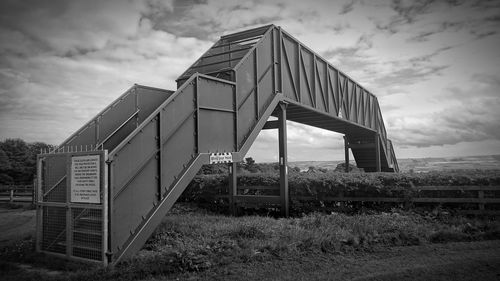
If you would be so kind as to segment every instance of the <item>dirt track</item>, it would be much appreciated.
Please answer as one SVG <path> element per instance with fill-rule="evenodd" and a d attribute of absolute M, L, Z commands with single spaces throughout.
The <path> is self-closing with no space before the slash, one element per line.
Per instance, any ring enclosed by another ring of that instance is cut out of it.
<path fill-rule="evenodd" d="M 22 239 L 29 236 L 34 236 L 35 232 L 36 216 L 36 210 L 16 209 L 10 209 L 0 208 L 0 247 L 1 247 L 15 240 Z"/>
<path fill-rule="evenodd" d="M 288 260 L 246 264 L 242 266 L 232 266 L 212 273 L 208 276 L 203 274 L 183 276 L 187 279 L 236 280 L 274 280 L 282 278 L 278 280 L 455 280 L 500 280 L 500 241 L 487 241 L 483 242 L 470 242 L 387 248 L 378 250 L 373 253 L 356 253 L 344 255 L 304 256 Z"/>

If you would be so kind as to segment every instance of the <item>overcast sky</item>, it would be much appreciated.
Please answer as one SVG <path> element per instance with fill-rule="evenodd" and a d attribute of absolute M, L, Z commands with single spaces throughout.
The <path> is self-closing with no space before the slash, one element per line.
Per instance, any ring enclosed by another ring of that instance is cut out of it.
<path fill-rule="evenodd" d="M 284 0 L 226 1 L 39 1 L 2 1 L 0 5 L 0 139 L 14 138 L 58 144 L 62 141 L 135 83 L 175 90 L 175 79 L 222 35 L 271 23 L 280 26 L 378 96 L 389 137 L 394 141 L 397 158 L 500 154 L 500 1 L 288 1 Z M 335 160 L 343 158 L 343 143 L 340 135 L 291 123 L 289 127 L 289 160 Z M 276 133 L 267 131 L 260 136 L 248 155 L 259 161 L 273 161 L 277 152 Z"/>

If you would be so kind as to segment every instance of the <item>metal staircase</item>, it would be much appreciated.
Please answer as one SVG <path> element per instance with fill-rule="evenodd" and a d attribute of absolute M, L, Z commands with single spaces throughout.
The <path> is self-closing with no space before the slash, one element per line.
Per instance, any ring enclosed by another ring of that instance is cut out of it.
<path fill-rule="evenodd" d="M 224 36 L 217 42 L 177 79 L 178 89 L 174 92 L 139 86 L 135 86 L 68 139 L 57 149 L 88 146 L 99 151 L 106 150 L 105 168 L 107 196 L 102 210 L 110 210 L 101 217 L 105 222 L 105 241 L 98 245 L 107 256 L 100 261 L 115 263 L 133 254 L 141 248 L 203 164 L 211 164 L 211 155 L 228 152 L 234 162 L 241 161 L 262 128 L 280 128 L 280 160 L 282 183 L 279 200 L 286 210 L 288 201 L 286 146 L 286 120 L 293 121 L 345 134 L 358 166 L 368 171 L 399 171 L 391 142 L 387 138 L 377 98 L 279 27 L 271 25 Z M 77 216 L 67 222 L 72 226 L 72 251 L 65 251 L 70 257 L 81 244 L 81 251 L 90 251 L 86 238 L 94 235 L 90 222 L 83 222 L 88 216 Z M 44 170 L 39 167 L 40 191 L 47 193 L 69 188 L 69 183 L 58 184 L 56 179 L 49 182 L 43 180 Z M 236 176 L 233 171 L 230 182 L 234 192 Z M 278 116 L 278 121 L 267 121 L 270 116 Z M 38 205 L 44 208 L 51 205 L 42 201 Z M 40 159 L 48 161 L 48 155 L 39 155 Z M 45 225 L 43 219 L 39 219 L 40 225 Z M 66 205 L 72 206 L 66 197 Z"/>

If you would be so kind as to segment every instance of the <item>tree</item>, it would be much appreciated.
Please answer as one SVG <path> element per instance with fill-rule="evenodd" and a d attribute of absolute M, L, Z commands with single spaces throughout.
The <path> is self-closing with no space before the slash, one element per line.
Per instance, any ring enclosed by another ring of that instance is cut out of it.
<path fill-rule="evenodd" d="M 249 166 L 253 165 L 255 164 L 255 160 L 251 157 L 247 157 L 246 159 L 245 157 L 246 165 Z"/>
<path fill-rule="evenodd" d="M 345 172 L 345 163 L 339 163 L 334 170 L 334 172 Z M 358 166 L 349 163 L 349 172 L 362 172 L 363 170 L 359 168 L 356 167 Z"/>
<path fill-rule="evenodd" d="M 53 148 L 53 146 L 40 142 L 29 144 L 21 139 L 7 139 L 0 143 L 0 184 L 27 184 L 32 182 L 35 174 L 36 174 L 36 156 L 43 149 L 47 150 Z"/>
<path fill-rule="evenodd" d="M 252 157 L 248 157 L 244 159 L 246 160 L 245 161 L 244 168 L 248 171 L 252 173 L 256 173 L 260 171 L 259 170 L 256 166 L 255 161 Z"/>
<path fill-rule="evenodd" d="M 8 173 L 12 166 L 8 157 L 4 150 L 0 148 L 0 184 L 11 184 L 13 183 L 13 179 Z"/>

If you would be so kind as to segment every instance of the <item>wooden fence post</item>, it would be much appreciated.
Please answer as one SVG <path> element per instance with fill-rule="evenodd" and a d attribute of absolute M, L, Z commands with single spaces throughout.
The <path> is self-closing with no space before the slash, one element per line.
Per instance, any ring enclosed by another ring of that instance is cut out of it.
<path fill-rule="evenodd" d="M 237 164 L 238 163 L 234 162 L 228 165 L 228 180 L 229 184 L 228 189 L 229 211 L 232 216 L 238 216 L 237 211 L 238 209 L 235 202 L 234 197 L 234 196 L 238 195 L 237 192 Z"/>
<path fill-rule="evenodd" d="M 483 190 L 479 190 L 478 193 L 478 197 L 480 202 L 479 205 L 479 210 L 480 212 L 484 212 L 485 208 L 484 201 L 483 202 L 484 196 L 484 192 Z"/>
<path fill-rule="evenodd" d="M 345 211 L 346 203 L 343 199 L 344 195 L 344 191 L 342 190 L 340 191 L 339 192 L 338 197 L 341 199 L 340 204 L 341 211 Z"/>

